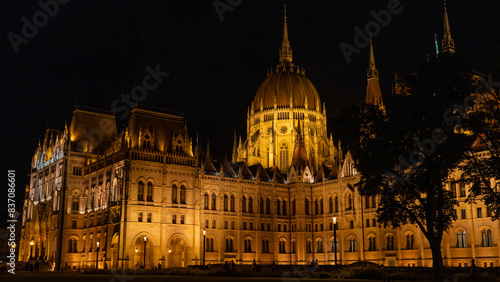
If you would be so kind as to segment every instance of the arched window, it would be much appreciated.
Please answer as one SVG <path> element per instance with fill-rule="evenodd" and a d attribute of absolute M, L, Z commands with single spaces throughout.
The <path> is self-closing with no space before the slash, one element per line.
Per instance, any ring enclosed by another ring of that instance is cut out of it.
<path fill-rule="evenodd" d="M 365 196 L 365 209 L 369 209 L 370 207 L 370 198 L 369 196 Z"/>
<path fill-rule="evenodd" d="M 261 196 L 260 198 L 259 204 L 260 208 L 260 213 L 263 214 L 264 214 L 264 200 Z"/>
<path fill-rule="evenodd" d="M 412 234 L 407 234 L 406 237 L 406 249 L 409 250 L 413 250 L 414 248 L 414 235 Z"/>
<path fill-rule="evenodd" d="M 144 184 L 141 180 L 138 184 L 138 193 L 137 200 L 140 201 L 144 201 Z"/>
<path fill-rule="evenodd" d="M 246 213 L 247 212 L 246 205 L 247 205 L 246 201 L 246 197 L 244 196 L 242 196 L 242 201 L 241 208 L 242 212 Z"/>
<path fill-rule="evenodd" d="M 296 200 L 294 199 L 292 203 L 292 215 L 293 217 L 296 213 Z"/>
<path fill-rule="evenodd" d="M 270 199 L 268 198 L 266 198 L 266 214 L 271 214 L 270 203 Z"/>
<path fill-rule="evenodd" d="M 245 239 L 244 242 L 244 253 L 252 253 L 252 240 L 250 239 Z"/>
<path fill-rule="evenodd" d="M 335 242 L 333 238 L 332 237 L 331 242 L 331 252 L 333 253 L 338 252 L 338 238 Z"/>
<path fill-rule="evenodd" d="M 228 206 L 229 208 L 228 201 L 228 196 L 225 194 L 223 197 L 223 209 L 224 211 L 228 211 Z"/>
<path fill-rule="evenodd" d="M 338 212 L 339 208 L 339 203 L 338 196 L 335 196 L 334 205 L 334 212 Z"/>
<path fill-rule="evenodd" d="M 372 236 L 368 238 L 369 243 L 368 246 L 368 251 L 376 251 L 376 237 L 374 236 Z"/>
<path fill-rule="evenodd" d="M 287 205 L 286 200 L 283 200 L 282 205 L 282 213 L 283 215 L 287 215 Z"/>
<path fill-rule="evenodd" d="M 75 238 L 70 238 L 68 241 L 68 253 L 75 253 L 79 252 L 77 250 L 77 241 L 79 241 Z"/>
<path fill-rule="evenodd" d="M 324 201 L 322 197 L 320 200 L 320 211 L 319 209 L 320 214 L 323 214 L 324 212 Z"/>
<path fill-rule="evenodd" d="M 467 247 L 467 243 L 466 232 L 465 230 L 461 231 L 457 231 L 457 248 L 465 248 Z"/>
<path fill-rule="evenodd" d="M 186 189 L 184 185 L 181 185 L 180 188 L 180 203 L 182 204 L 186 204 Z"/>
<path fill-rule="evenodd" d="M 214 241 L 213 238 L 206 238 L 206 242 L 205 246 L 206 252 L 212 252 L 214 251 L 213 244 Z"/>
<path fill-rule="evenodd" d="M 148 182 L 147 185 L 147 201 L 152 202 L 153 200 L 153 184 L 150 182 Z"/>
<path fill-rule="evenodd" d="M 312 253 L 312 241 L 310 240 L 306 240 L 306 253 Z"/>
<path fill-rule="evenodd" d="M 291 253 L 296 253 L 296 241 L 294 240 L 292 240 L 291 251 Z"/>
<path fill-rule="evenodd" d="M 310 213 L 309 208 L 309 201 L 306 197 L 305 202 L 305 214 L 308 215 L 310 214 L 309 211 Z"/>
<path fill-rule="evenodd" d="M 269 253 L 269 241 L 267 239 L 263 239 L 262 242 L 262 253 Z"/>
<path fill-rule="evenodd" d="M 279 253 L 283 254 L 286 253 L 286 241 L 283 239 L 282 238 L 279 242 Z"/>
<path fill-rule="evenodd" d="M 230 253 L 234 252 L 233 243 L 233 239 L 231 238 L 226 238 L 226 252 L 230 252 Z"/>
<path fill-rule="evenodd" d="M 231 195 L 230 200 L 230 210 L 231 212 L 235 212 L 235 199 L 234 195 Z"/>
<path fill-rule="evenodd" d="M 176 204 L 178 203 L 177 200 L 177 187 L 174 183 L 172 186 L 172 203 Z"/>
<path fill-rule="evenodd" d="M 320 239 L 318 241 L 317 239 L 317 244 L 316 253 L 323 253 L 323 241 L 324 240 Z"/>
<path fill-rule="evenodd" d="M 204 195 L 204 208 L 205 210 L 209 210 L 209 195 L 210 194 L 206 193 Z"/>
<path fill-rule="evenodd" d="M 386 249 L 387 251 L 391 251 L 394 250 L 394 236 L 392 235 L 388 235 L 386 238 Z"/>
<path fill-rule="evenodd" d="M 249 213 L 253 213 L 253 198 L 250 196 L 248 200 L 248 211 Z"/>
<path fill-rule="evenodd" d="M 349 248 L 349 252 L 356 252 L 357 250 L 356 238 L 351 238 L 349 241 L 350 245 Z"/>
<path fill-rule="evenodd" d="M 217 210 L 216 205 L 217 201 L 217 197 L 215 193 L 212 193 L 211 206 L 212 206 L 211 209 L 213 210 Z"/>
<path fill-rule="evenodd" d="M 315 211 L 315 215 L 318 215 L 319 211 L 319 209 L 318 200 L 316 199 L 314 203 Z"/>
<path fill-rule="evenodd" d="M 281 204 L 279 199 L 277 199 L 276 202 L 276 209 L 277 215 L 281 215 Z"/>
<path fill-rule="evenodd" d="M 462 179 L 459 183 L 460 195 L 460 197 L 464 197 L 466 196 L 466 192 L 465 183 Z"/>
<path fill-rule="evenodd" d="M 450 189 L 452 193 L 454 199 L 455 198 L 457 197 L 456 182 L 454 178 L 451 178 L 450 181 Z"/>
<path fill-rule="evenodd" d="M 333 203 L 333 199 L 330 195 L 329 200 L 329 213 L 333 213 L 334 209 Z"/>
<path fill-rule="evenodd" d="M 352 201 L 351 194 L 346 194 L 346 210 L 351 210 L 352 208 Z"/>
<path fill-rule="evenodd" d="M 372 208 L 376 208 L 377 207 L 376 200 L 376 196 L 373 196 L 371 197 L 372 201 Z"/>
<path fill-rule="evenodd" d="M 489 230 L 482 230 L 482 246 L 485 247 L 491 247 L 493 246 L 492 241 L 492 233 L 491 229 L 487 229 Z"/>
<path fill-rule="evenodd" d="M 281 170 L 285 170 L 288 168 L 289 164 L 289 160 L 288 147 L 286 143 L 283 143 L 280 148 L 280 166 Z"/>

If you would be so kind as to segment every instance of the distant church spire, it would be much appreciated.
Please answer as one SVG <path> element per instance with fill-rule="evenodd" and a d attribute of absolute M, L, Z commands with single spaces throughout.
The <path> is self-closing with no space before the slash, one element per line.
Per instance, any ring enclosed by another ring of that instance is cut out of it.
<path fill-rule="evenodd" d="M 369 67 L 367 73 L 367 83 L 366 98 L 365 103 L 367 104 L 376 105 L 383 109 L 384 108 L 383 104 L 381 91 L 379 82 L 378 69 L 376 68 L 373 48 L 372 39 L 370 36 L 370 52 Z"/>
<path fill-rule="evenodd" d="M 452 39 L 449 22 L 448 17 L 446 4 L 446 0 L 444 0 L 444 30 L 442 44 L 442 53 L 446 53 L 448 52 L 452 55 L 455 51 L 455 44 L 453 39 Z"/>
<path fill-rule="evenodd" d="M 282 65 L 290 65 L 292 61 L 292 49 L 288 40 L 287 22 L 286 9 L 286 3 L 284 6 L 284 24 L 283 39 L 281 47 L 279 51 L 280 56 L 279 60 Z"/>

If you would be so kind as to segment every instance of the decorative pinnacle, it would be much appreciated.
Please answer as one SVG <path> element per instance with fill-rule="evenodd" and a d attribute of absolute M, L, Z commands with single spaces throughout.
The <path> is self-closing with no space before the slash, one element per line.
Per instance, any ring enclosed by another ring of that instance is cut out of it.
<path fill-rule="evenodd" d="M 292 59 L 292 50 L 290 44 L 288 40 L 287 21 L 286 10 L 286 3 L 284 6 L 284 25 L 283 38 L 281 47 L 279 51 L 280 58 L 279 59 L 281 65 L 291 65 Z"/>

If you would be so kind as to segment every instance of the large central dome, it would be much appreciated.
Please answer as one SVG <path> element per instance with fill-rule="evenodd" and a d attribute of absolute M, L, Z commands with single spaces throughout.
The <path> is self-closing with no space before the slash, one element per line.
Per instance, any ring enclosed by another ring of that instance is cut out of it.
<path fill-rule="evenodd" d="M 272 71 L 271 72 L 263 83 L 259 87 L 252 105 L 255 112 L 268 109 L 276 108 L 302 108 L 316 111 L 320 111 L 321 104 L 318 93 L 311 81 L 306 77 L 303 70 L 299 71 L 298 67 L 295 67 L 291 64 L 287 65 L 279 65 L 276 70 Z"/>
<path fill-rule="evenodd" d="M 317 90 L 306 76 L 304 70 L 292 63 L 292 51 L 288 38 L 285 6 L 284 28 L 283 39 L 279 53 L 279 62 L 276 68 L 268 72 L 267 77 L 258 89 L 254 99 L 249 107 L 247 115 L 247 138 L 245 142 L 240 139 L 239 143 L 235 142 L 233 148 L 233 162 L 245 161 L 249 165 L 259 164 L 266 168 L 277 167 L 281 171 L 286 173 L 291 166 L 302 167 L 306 164 L 311 171 L 318 171 L 319 167 L 325 163 L 334 164 L 340 153 L 334 145 L 332 136 L 328 137 L 327 132 L 326 106 L 321 103 Z"/>
<path fill-rule="evenodd" d="M 288 35 L 286 17 L 286 6 L 285 6 L 284 29 L 282 45 L 279 51 L 279 63 L 275 70 L 268 71 L 268 76 L 264 82 L 259 87 L 252 105 L 253 112 L 256 112 L 274 108 L 298 108 L 307 109 L 319 112 L 321 107 L 319 96 L 315 88 L 309 79 L 305 75 L 305 71 L 292 63 L 292 50 L 288 39 Z"/>

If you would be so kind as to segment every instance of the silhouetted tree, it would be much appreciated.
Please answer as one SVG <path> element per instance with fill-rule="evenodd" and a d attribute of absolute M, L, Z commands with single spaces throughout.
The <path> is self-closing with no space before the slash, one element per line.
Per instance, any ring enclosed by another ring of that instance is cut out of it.
<path fill-rule="evenodd" d="M 474 106 L 467 112 L 468 116 L 464 121 L 460 129 L 472 135 L 476 140 L 473 147 L 468 153 L 466 159 L 460 167 L 462 174 L 462 180 L 471 185 L 468 201 L 472 202 L 476 199 L 482 199 L 492 212 L 493 219 L 498 219 L 500 216 L 500 143 L 500 101 L 498 93 L 494 91 L 494 87 L 500 86 L 500 83 L 493 81 L 491 74 L 488 78 L 478 77 L 478 82 L 475 93 L 474 98 L 469 104 Z"/>
<path fill-rule="evenodd" d="M 379 222 L 396 228 L 406 224 L 417 225 L 429 242 L 432 253 L 435 279 L 443 279 L 443 264 L 441 250 L 442 236 L 456 218 L 452 212 L 457 203 L 445 185 L 450 174 L 464 159 L 473 141 L 471 137 L 456 130 L 461 116 L 454 108 L 454 104 L 461 104 L 474 90 L 470 66 L 463 56 L 442 56 L 438 59 L 420 65 L 416 74 L 407 76 L 401 93 L 384 97 L 385 112 L 375 106 L 367 105 L 363 108 L 360 118 L 361 140 L 358 157 L 358 169 L 362 175 L 358 186 L 363 195 L 378 195 L 379 203 L 377 214 Z"/>

